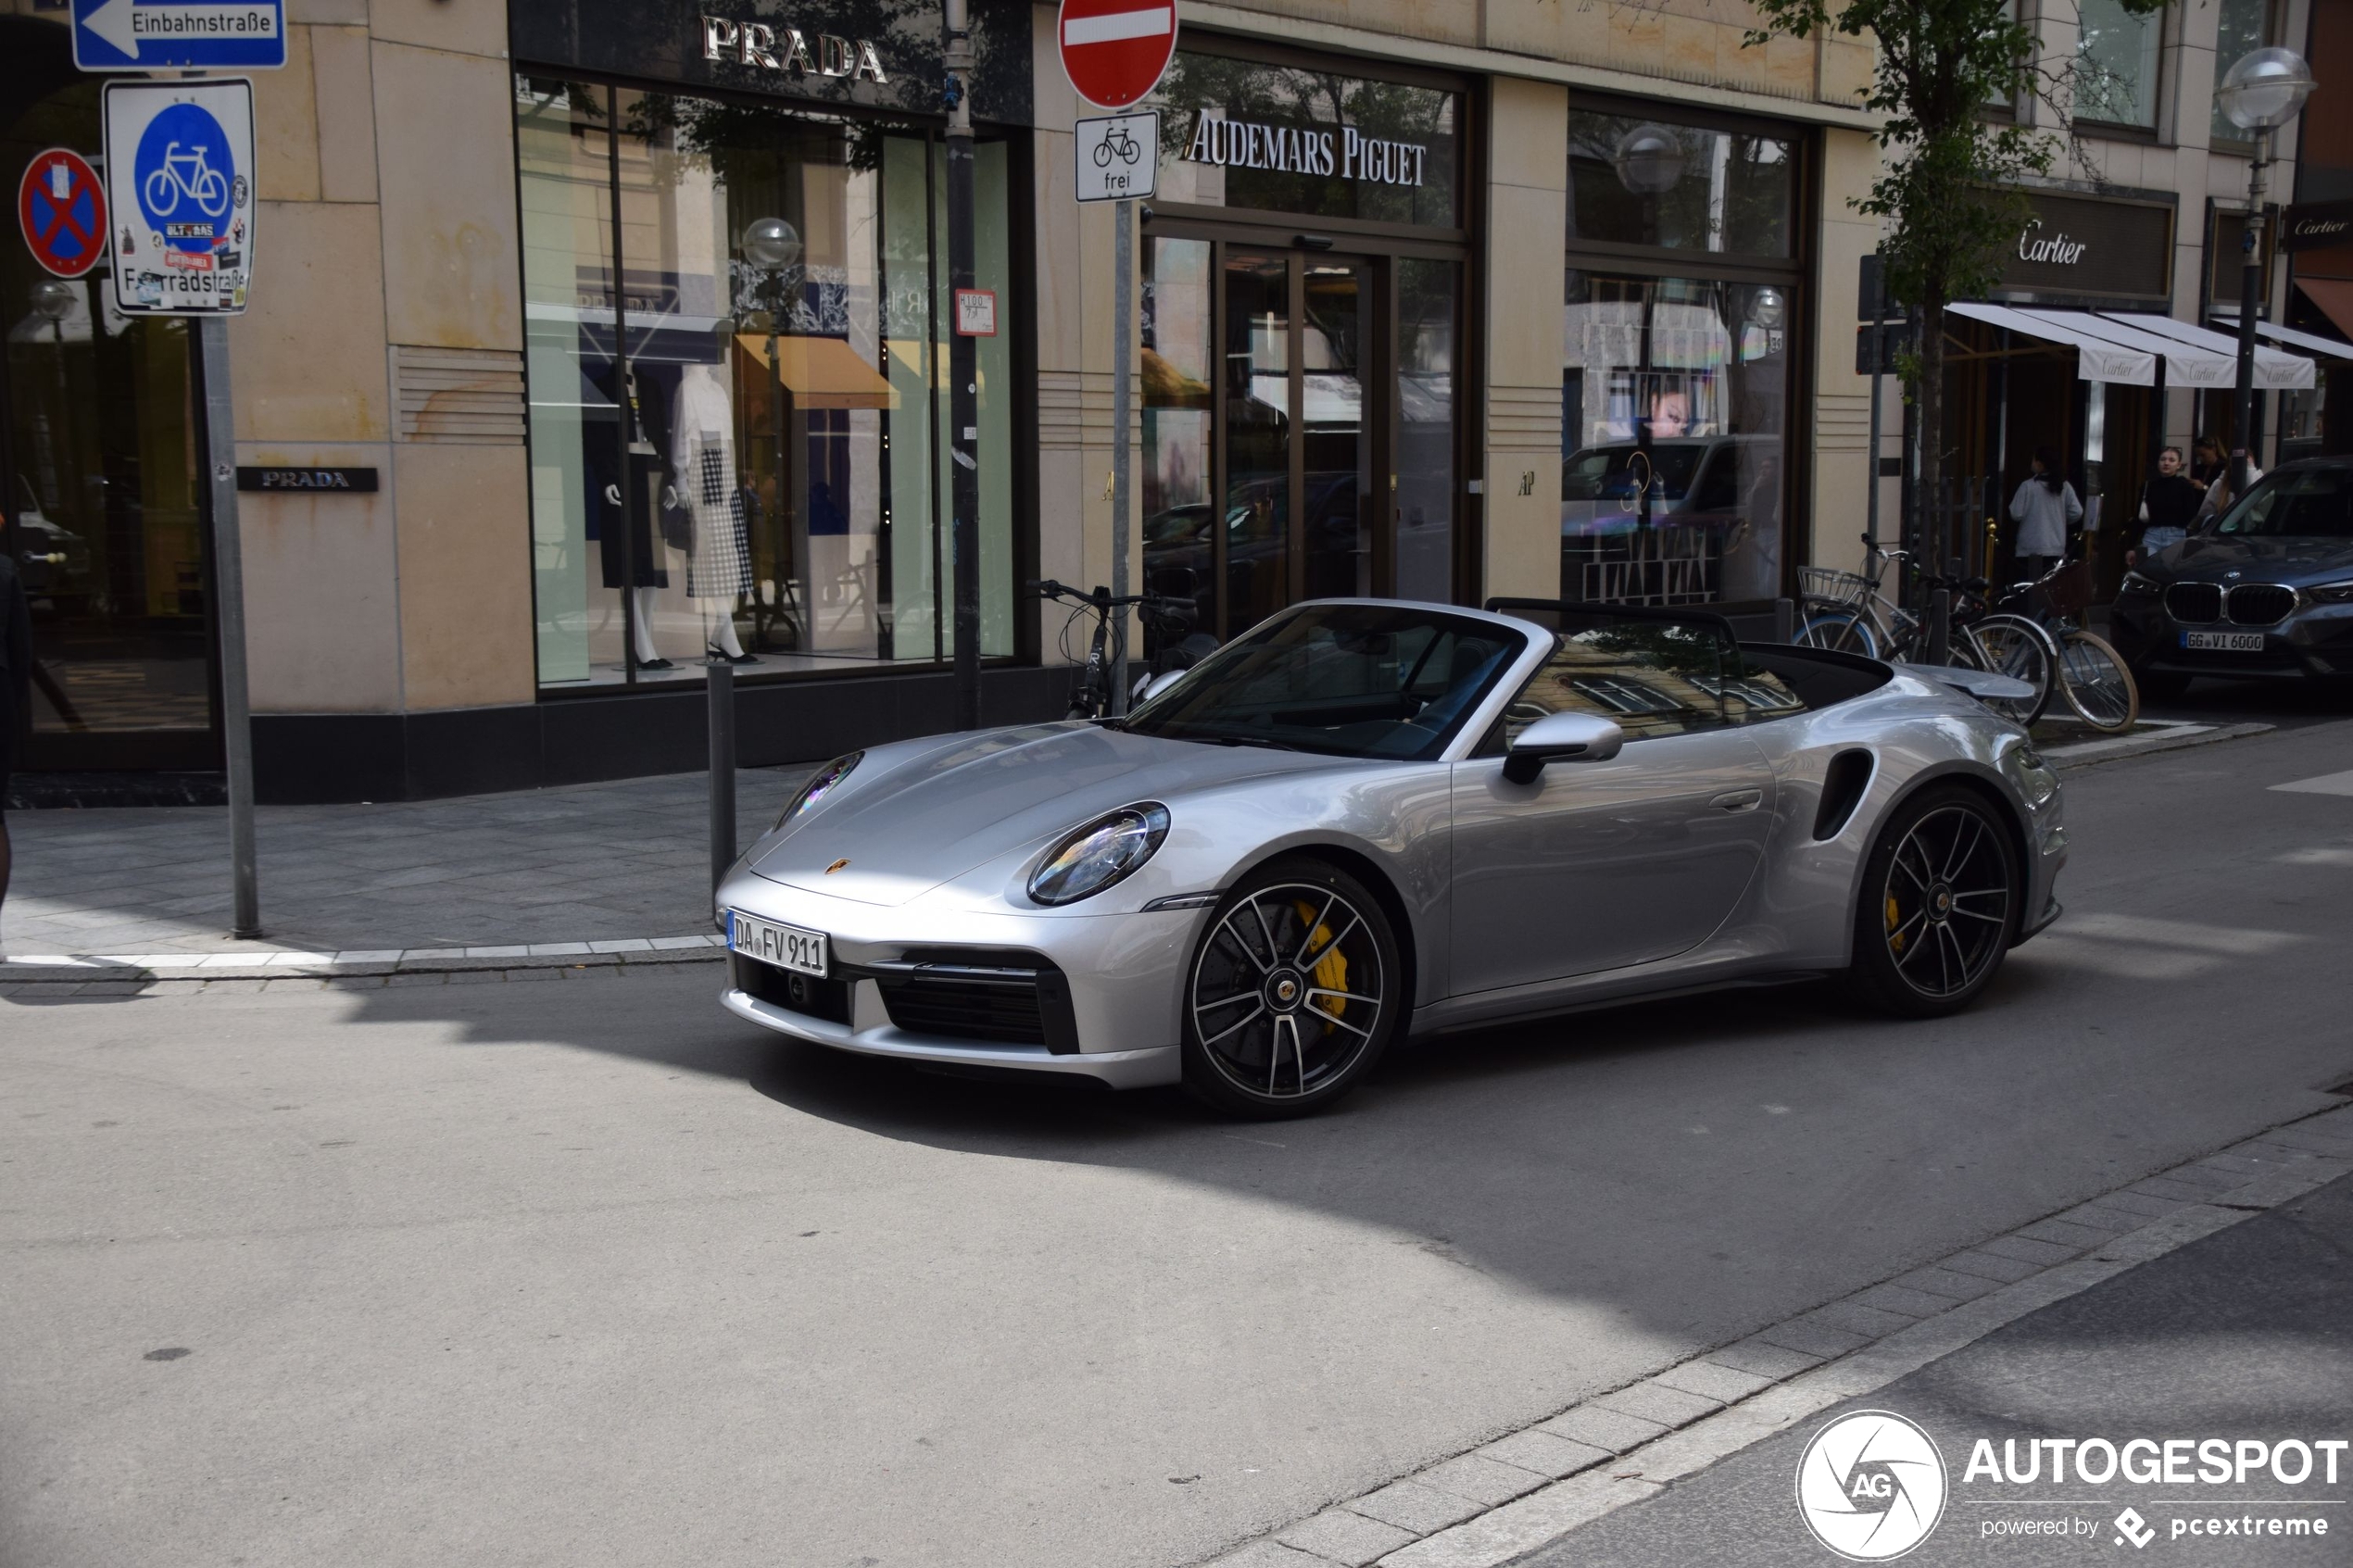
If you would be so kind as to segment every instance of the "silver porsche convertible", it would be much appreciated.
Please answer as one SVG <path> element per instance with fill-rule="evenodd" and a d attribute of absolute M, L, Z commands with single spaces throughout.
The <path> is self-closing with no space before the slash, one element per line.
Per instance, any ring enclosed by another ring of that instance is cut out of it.
<path fill-rule="evenodd" d="M 2065 858 L 2059 782 L 2020 730 L 1944 681 L 1843 653 L 1736 642 L 1726 621 L 1700 612 L 1495 600 L 1485 612 L 1407 601 L 1326 600 L 1293 606 L 1160 684 L 1126 720 L 1039 723 L 877 746 L 824 766 L 717 890 L 731 952 L 726 1007 L 756 1023 L 808 1042 L 948 1069 L 1077 1073 L 1120 1087 L 1176 1083 L 1238 1116 L 1297 1115 L 1344 1096 L 1399 1041 L 1659 994 L 1835 972 L 1869 1003 L 1901 1015 L 1939 1015 L 1969 1003 L 2016 946 L 2057 917 L 2053 884 Z"/>

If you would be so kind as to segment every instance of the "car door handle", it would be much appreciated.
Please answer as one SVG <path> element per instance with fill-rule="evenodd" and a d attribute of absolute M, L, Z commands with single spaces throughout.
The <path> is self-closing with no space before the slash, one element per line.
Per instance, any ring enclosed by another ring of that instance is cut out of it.
<path fill-rule="evenodd" d="M 1760 806 L 1764 795 L 1761 789 L 1752 787 L 1724 792 L 1714 797 L 1709 803 L 1711 808 L 1729 813 L 1745 812 Z"/>

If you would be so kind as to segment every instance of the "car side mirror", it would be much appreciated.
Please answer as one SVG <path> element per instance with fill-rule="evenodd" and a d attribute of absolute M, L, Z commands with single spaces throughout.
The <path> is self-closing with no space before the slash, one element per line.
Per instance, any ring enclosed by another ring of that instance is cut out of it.
<path fill-rule="evenodd" d="M 1504 763 L 1504 777 L 1516 784 L 1533 784 L 1547 764 L 1554 761 L 1599 762 L 1617 757 L 1625 741 L 1621 726 L 1608 718 L 1576 712 L 1553 713 L 1529 724 L 1509 748 Z"/>

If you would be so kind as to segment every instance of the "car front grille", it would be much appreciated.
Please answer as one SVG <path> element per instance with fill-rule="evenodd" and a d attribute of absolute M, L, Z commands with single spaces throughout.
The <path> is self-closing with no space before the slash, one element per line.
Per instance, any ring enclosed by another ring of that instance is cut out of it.
<path fill-rule="evenodd" d="M 2295 590 L 2276 584 L 2242 584 L 2230 591 L 2227 602 L 2228 618 L 2233 624 L 2248 626 L 2270 626 L 2284 620 L 2294 609 L 2296 597 Z"/>
<path fill-rule="evenodd" d="M 1078 1048 L 1067 979 L 1040 955 L 1021 955 L 1023 962 L 999 961 L 994 955 L 975 955 L 979 962 L 916 958 L 896 963 L 868 966 L 894 1026 L 912 1033 L 1007 1045 L 1042 1046 L 1053 1054 L 1069 1054 Z"/>
<path fill-rule="evenodd" d="M 789 972 L 738 953 L 730 953 L 731 978 L 736 988 L 758 999 L 803 1015 L 846 1025 L 852 1022 L 850 983 L 842 977 L 822 978 Z"/>
<path fill-rule="evenodd" d="M 2186 624 L 2206 624 L 2220 621 L 2222 610 L 2222 593 L 2218 583 L 2175 583 L 2166 589 L 2165 603 L 2168 613 L 2175 621 Z"/>

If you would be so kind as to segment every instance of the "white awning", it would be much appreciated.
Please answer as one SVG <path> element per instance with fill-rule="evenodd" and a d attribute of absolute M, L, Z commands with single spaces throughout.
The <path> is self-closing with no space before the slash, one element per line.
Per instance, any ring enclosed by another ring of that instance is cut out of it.
<path fill-rule="evenodd" d="M 1968 302 L 1947 305 L 1947 312 L 2005 328 L 2042 341 L 2077 349 L 2079 378 L 2087 381 L 2153 387 L 2156 381 L 2157 354 L 2150 351 L 2124 346 L 2107 337 L 2082 330 L 2065 319 L 2081 313 L 2046 311 L 2032 313 L 2000 305 Z"/>
<path fill-rule="evenodd" d="M 2234 386 L 2236 376 L 2235 345 L 2225 353 L 2141 324 L 2150 320 L 2164 320 L 2169 319 L 2137 316 L 2128 320 L 2087 312 L 2054 311 L 2028 313 L 2057 316 L 2069 320 L 2082 330 L 2120 345 L 2154 353 L 2163 360 L 2168 387 L 2221 389 Z"/>
<path fill-rule="evenodd" d="M 2177 340 L 2228 361 L 2231 374 L 2220 384 L 2235 385 L 2238 344 L 2235 337 L 2193 323 L 2160 315 L 2139 313 L 2120 313 L 2105 319 L 2161 337 Z M 2253 383 L 2260 390 L 2311 388 L 2315 383 L 2315 369 L 2310 359 L 2259 345 L 2256 346 Z M 2169 383 L 2173 381 L 2174 356 L 2168 353 Z M 2183 384 L 2208 384 L 2183 378 Z"/>
<path fill-rule="evenodd" d="M 2257 330 L 2259 335 L 2323 358 L 2344 360 L 2353 358 L 2353 344 L 2259 320 Z M 2216 328 L 2221 331 L 2222 323 L 2218 318 Z"/>

